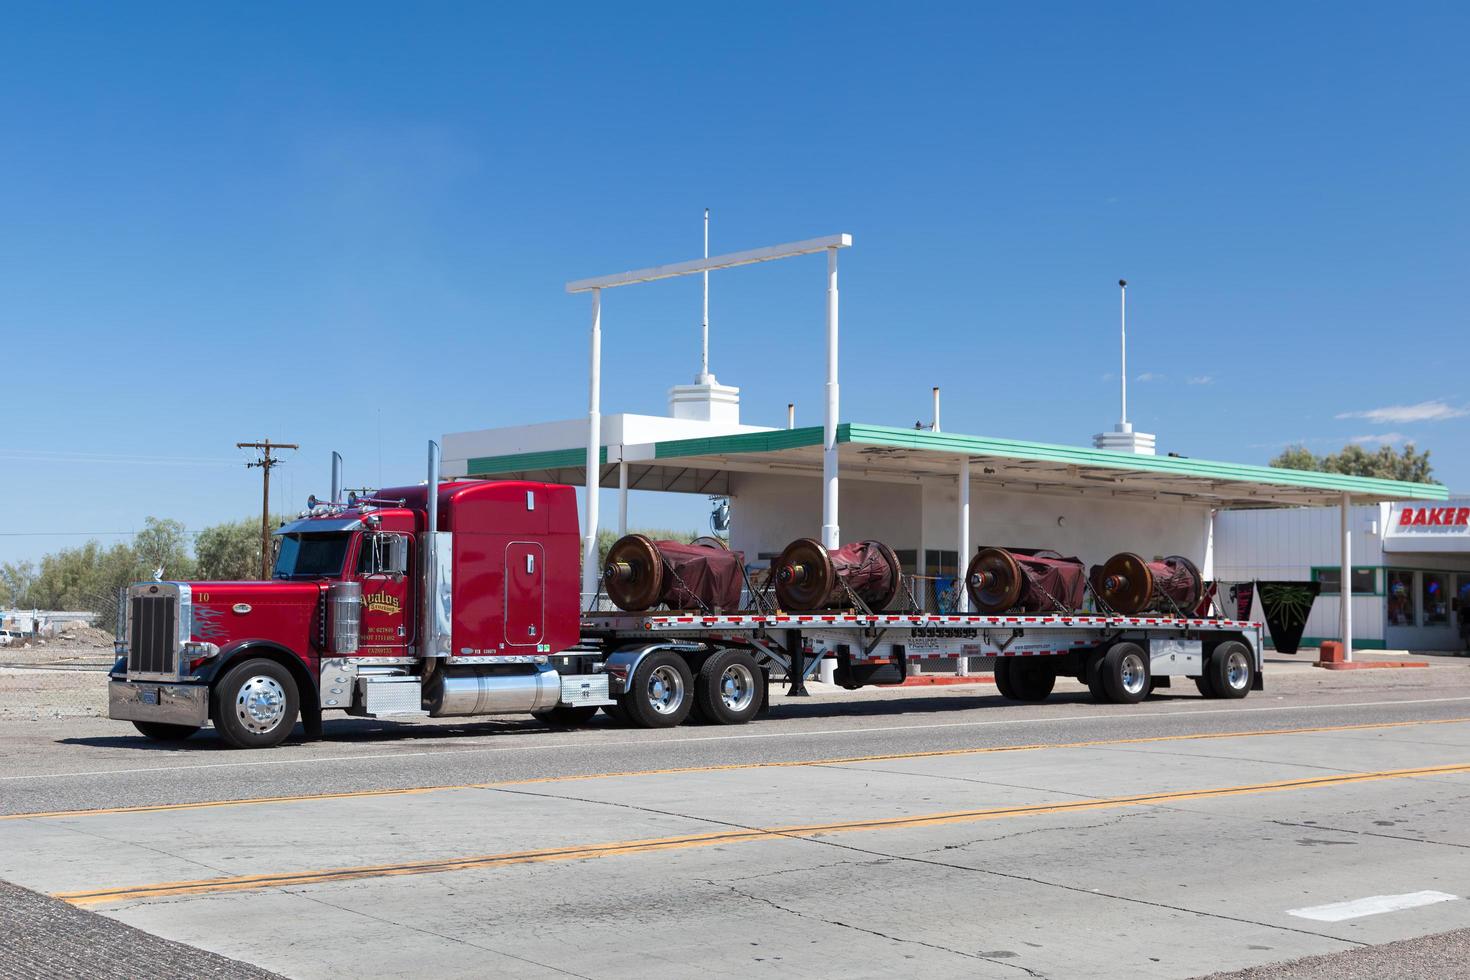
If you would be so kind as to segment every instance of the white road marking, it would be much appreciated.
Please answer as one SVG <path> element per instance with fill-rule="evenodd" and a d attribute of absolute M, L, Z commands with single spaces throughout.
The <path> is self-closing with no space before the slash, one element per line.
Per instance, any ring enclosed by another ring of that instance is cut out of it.
<path fill-rule="evenodd" d="M 1289 910 L 1288 915 L 1324 922 L 1336 922 L 1456 900 L 1460 896 L 1432 890 L 1395 895 L 1381 895 L 1318 906 Z"/>
<path fill-rule="evenodd" d="M 849 736 L 888 732 L 987 727 L 1006 725 L 1066 724 L 1093 721 L 1129 721 L 1141 718 L 1326 710 L 1367 707 L 1468 702 L 1470 696 L 1428 699 L 1392 700 L 1311 705 L 1275 705 L 1264 707 L 1221 708 L 1156 711 L 1115 712 L 1057 717 L 1001 719 L 978 721 L 813 730 L 790 730 L 725 735 L 630 739 L 599 741 L 587 737 L 551 743 L 426 751 L 372 753 L 338 756 L 195 764 L 168 766 L 0 776 L 0 782 L 79 777 L 284 765 L 296 765 L 483 753 L 629 747 L 778 738 L 796 740 L 820 736 Z"/>

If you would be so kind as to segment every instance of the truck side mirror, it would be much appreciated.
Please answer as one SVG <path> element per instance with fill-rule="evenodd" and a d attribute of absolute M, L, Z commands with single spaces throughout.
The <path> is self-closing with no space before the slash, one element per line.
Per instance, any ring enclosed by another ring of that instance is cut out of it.
<path fill-rule="evenodd" d="M 406 535 L 397 534 L 385 535 L 387 546 L 385 550 L 383 571 L 389 574 L 402 575 L 408 572 L 408 539 Z"/>

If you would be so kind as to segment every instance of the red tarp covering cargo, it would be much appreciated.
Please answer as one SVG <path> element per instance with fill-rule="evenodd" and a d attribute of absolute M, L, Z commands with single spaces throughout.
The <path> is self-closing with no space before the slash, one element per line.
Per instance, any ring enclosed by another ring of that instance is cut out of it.
<path fill-rule="evenodd" d="M 743 553 L 727 550 L 717 539 L 702 539 L 712 543 L 687 543 L 668 540 L 654 541 L 641 534 L 630 534 L 618 540 L 609 550 L 603 573 L 604 589 L 615 604 L 627 611 L 642 611 L 661 603 L 672 609 L 733 610 L 739 607 L 743 578 Z"/>
<path fill-rule="evenodd" d="M 893 550 L 881 542 L 870 540 L 853 542 L 828 552 L 816 539 L 803 538 L 789 544 L 774 564 L 777 598 L 782 608 L 793 610 L 811 610 L 854 606 L 854 597 L 874 612 L 885 610 L 893 601 L 900 588 L 901 567 Z"/>
<path fill-rule="evenodd" d="M 1080 559 L 1063 557 L 1050 553 L 1029 554 L 1008 549 L 984 548 L 976 554 L 967 570 L 966 585 L 976 612 L 995 614 L 1017 609 L 1030 613 L 1047 612 L 1072 612 L 1082 608 L 1087 569 Z"/>

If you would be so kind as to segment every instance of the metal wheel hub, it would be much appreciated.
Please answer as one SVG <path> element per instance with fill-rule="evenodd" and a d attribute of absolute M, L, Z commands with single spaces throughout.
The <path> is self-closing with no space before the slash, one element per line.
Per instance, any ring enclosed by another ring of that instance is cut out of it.
<path fill-rule="evenodd" d="M 651 672 L 648 685 L 647 696 L 651 707 L 660 714 L 670 714 L 678 710 L 684 699 L 684 682 L 679 672 L 673 666 L 659 666 Z"/>
<path fill-rule="evenodd" d="M 750 671 L 745 665 L 733 664 L 723 670 L 720 680 L 720 696 L 726 708 L 733 712 L 739 712 L 748 708 L 755 695 L 755 680 Z"/>
<path fill-rule="evenodd" d="M 1121 681 L 1123 689 L 1131 695 L 1141 692 L 1145 686 L 1147 673 L 1142 659 L 1137 654 L 1127 654 L 1122 658 L 1120 666 Z"/>
<path fill-rule="evenodd" d="M 279 726 L 285 717 L 286 703 L 286 692 L 278 681 L 271 677 L 257 674 L 244 682 L 237 691 L 235 706 L 237 719 L 245 729 L 255 734 L 266 734 Z"/>
<path fill-rule="evenodd" d="M 1245 655 L 1238 651 L 1233 651 L 1228 656 L 1226 664 L 1226 679 L 1231 688 L 1237 690 L 1242 689 L 1249 682 L 1250 666 Z"/>

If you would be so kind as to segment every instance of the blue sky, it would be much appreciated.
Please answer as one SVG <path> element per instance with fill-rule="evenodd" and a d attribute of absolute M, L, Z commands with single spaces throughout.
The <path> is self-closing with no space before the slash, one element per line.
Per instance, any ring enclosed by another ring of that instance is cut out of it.
<path fill-rule="evenodd" d="M 15 491 L 0 526 L 0 560 L 14 560 L 170 515 L 194 528 L 256 512 L 260 482 L 233 443 L 266 436 L 303 445 L 275 475 L 292 506 L 325 486 L 329 451 L 346 454 L 348 484 L 419 479 L 425 438 L 459 430 L 575 416 L 585 410 L 587 300 L 563 293 L 565 280 L 696 256 L 702 207 L 712 207 L 715 252 L 846 231 L 856 238 L 842 260 L 844 417 L 898 426 L 928 418 L 929 387 L 944 386 L 946 430 L 1077 444 L 1116 420 L 1116 279 L 1129 278 L 1131 406 L 1136 424 L 1184 455 L 1262 463 L 1290 441 L 1327 452 L 1353 439 L 1417 442 L 1452 489 L 1470 490 L 1470 279 L 1469 13 L 1462 4 L 1291 4 L 357 4 L 9 4 L 0 47 L 0 317 L 4 370 L 0 463 Z M 712 288 L 713 370 L 743 390 L 744 421 L 780 425 L 791 400 L 802 423 L 818 422 L 823 368 L 822 259 L 810 258 L 717 274 Z M 605 302 L 605 409 L 662 413 L 665 389 L 698 369 L 698 281 L 617 290 Z M 707 509 L 702 500 L 636 502 L 634 521 L 696 526 Z"/>

